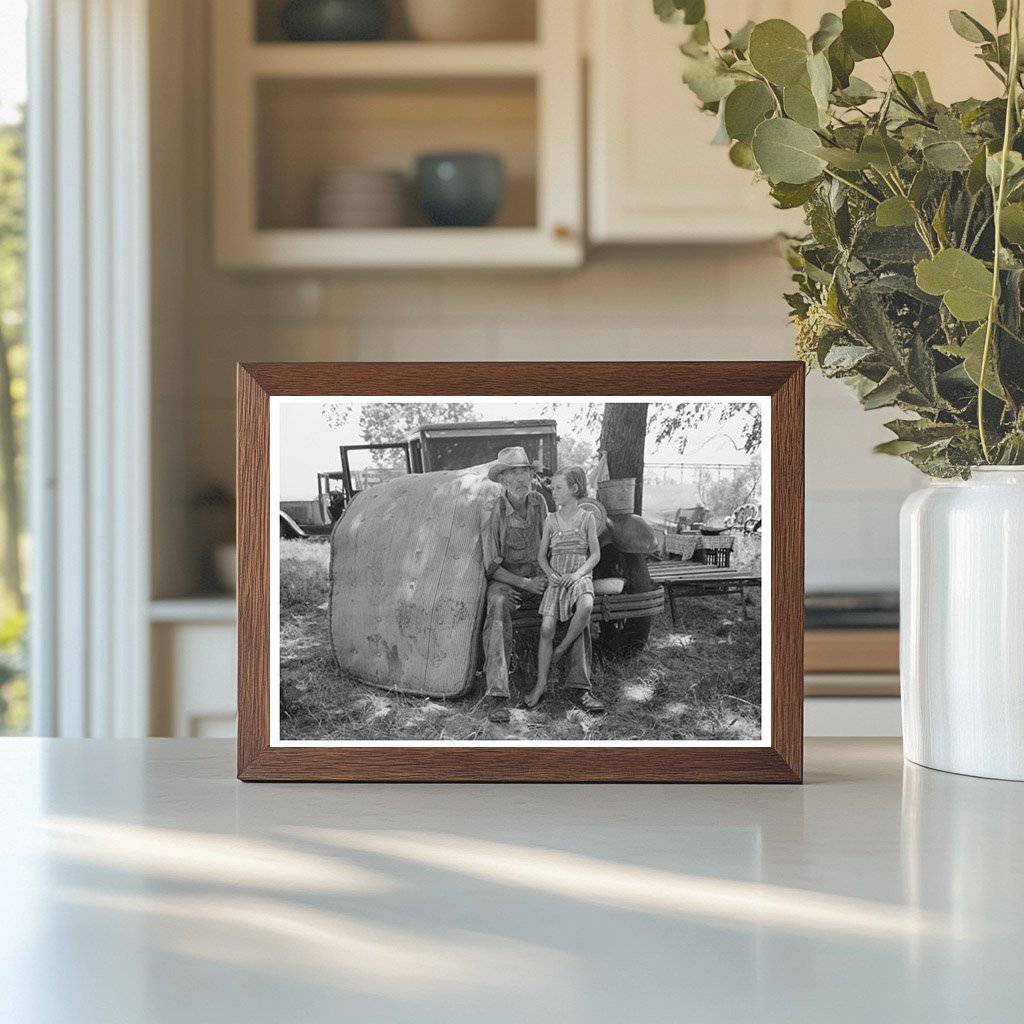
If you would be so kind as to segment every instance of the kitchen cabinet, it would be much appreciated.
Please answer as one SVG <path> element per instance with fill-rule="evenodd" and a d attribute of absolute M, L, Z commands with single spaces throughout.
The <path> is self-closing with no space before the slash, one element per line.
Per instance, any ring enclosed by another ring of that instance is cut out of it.
<path fill-rule="evenodd" d="M 280 269 L 372 267 L 562 267 L 579 264 L 583 254 L 582 165 L 582 87 L 579 0 L 537 0 L 534 38 L 483 42 L 436 42 L 411 39 L 407 34 L 370 42 L 296 42 L 282 39 L 275 5 L 267 0 L 220 0 L 211 7 L 214 254 L 218 267 L 234 269 Z M 317 221 L 314 196 L 325 177 L 338 169 L 400 172 L 410 180 L 420 153 L 459 150 L 494 152 L 502 158 L 507 186 L 494 223 L 483 228 L 432 227 L 411 202 L 402 226 L 327 228 Z"/>
<path fill-rule="evenodd" d="M 716 129 L 715 119 L 701 112 L 682 80 L 678 45 L 688 37 L 689 27 L 660 23 L 648 3 L 617 0 L 591 0 L 588 22 L 588 176 L 589 232 L 593 242 L 676 242 L 699 243 L 765 239 L 801 224 L 799 211 L 779 212 L 769 202 L 766 184 L 753 182 L 751 173 L 731 165 L 725 147 L 709 145 Z M 783 17 L 802 25 L 817 25 L 819 4 L 781 0 L 744 0 L 710 10 L 717 27 L 739 27 L 747 20 Z"/>
<path fill-rule="evenodd" d="M 689 27 L 661 24 L 645 0 L 590 0 L 588 11 L 588 206 L 590 239 L 596 243 L 661 242 L 697 243 L 758 240 L 802 228 L 801 211 L 776 211 L 769 201 L 766 184 L 753 182 L 751 174 L 730 164 L 725 148 L 709 145 L 716 128 L 714 119 L 700 112 L 689 90 L 682 83 L 678 45 L 688 37 Z M 897 30 L 888 56 L 894 67 L 928 71 L 936 97 L 941 100 L 993 95 L 998 84 L 972 55 L 972 46 L 955 35 L 942 8 L 904 2 L 886 10 Z M 822 11 L 843 7 L 804 0 L 741 0 L 728 4 L 709 5 L 714 32 L 773 17 L 788 19 L 808 34 L 816 28 Z M 993 19 L 989 0 L 973 0 L 961 6 L 987 24 Z M 858 64 L 858 74 L 870 80 L 886 74 L 879 61 Z"/>

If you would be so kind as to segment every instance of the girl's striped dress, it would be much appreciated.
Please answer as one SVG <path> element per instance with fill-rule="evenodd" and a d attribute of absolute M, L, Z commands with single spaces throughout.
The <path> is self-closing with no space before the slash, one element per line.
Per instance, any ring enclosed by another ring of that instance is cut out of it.
<path fill-rule="evenodd" d="M 567 526 L 562 522 L 557 512 L 548 514 L 551 529 L 549 563 L 554 572 L 563 575 L 578 570 L 588 558 L 588 522 L 594 519 L 593 512 L 580 506 Z M 556 615 L 561 622 L 570 619 L 577 602 L 583 594 L 594 594 L 592 578 L 589 574 L 571 586 L 548 587 L 543 596 L 540 608 L 541 615 Z"/>

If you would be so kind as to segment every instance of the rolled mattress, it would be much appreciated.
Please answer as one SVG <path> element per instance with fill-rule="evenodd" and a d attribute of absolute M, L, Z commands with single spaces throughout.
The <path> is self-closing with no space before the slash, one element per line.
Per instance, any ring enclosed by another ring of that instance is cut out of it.
<path fill-rule="evenodd" d="M 404 476 L 360 492 L 335 526 L 331 536 L 330 585 L 330 626 L 332 647 L 342 672 L 363 682 L 399 692 L 440 697 L 460 696 L 470 688 L 477 664 L 486 587 L 480 534 L 501 491 L 499 485 L 487 480 L 485 467 Z"/>

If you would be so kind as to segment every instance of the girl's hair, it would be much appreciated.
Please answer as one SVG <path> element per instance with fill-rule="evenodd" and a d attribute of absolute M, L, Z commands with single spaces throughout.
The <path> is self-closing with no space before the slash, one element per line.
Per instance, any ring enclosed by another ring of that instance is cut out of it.
<path fill-rule="evenodd" d="M 580 466 L 572 466 L 557 471 L 554 476 L 562 477 L 566 482 L 571 492 L 577 500 L 587 497 L 588 492 L 587 487 L 587 481 L 585 472 Z"/>

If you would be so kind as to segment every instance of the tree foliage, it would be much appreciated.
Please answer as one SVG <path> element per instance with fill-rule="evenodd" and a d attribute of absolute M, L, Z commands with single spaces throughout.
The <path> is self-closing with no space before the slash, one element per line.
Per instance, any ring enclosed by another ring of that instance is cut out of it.
<path fill-rule="evenodd" d="M 943 104 L 936 101 L 924 72 L 893 70 L 885 56 L 894 34 L 885 1 L 850 0 L 840 14 L 825 13 L 811 36 L 781 18 L 747 24 L 714 43 L 704 7 L 676 0 L 654 0 L 659 18 L 693 25 L 683 47 L 683 78 L 704 110 L 717 118 L 731 161 L 767 181 L 779 208 L 803 207 L 808 231 L 785 242 L 796 290 L 786 296 L 797 331 L 797 351 L 808 366 L 849 384 L 866 409 L 892 407 L 908 415 L 888 424 L 895 438 L 877 449 L 906 459 L 933 476 L 968 475 L 973 465 L 1024 463 L 1024 131 L 1020 130 L 1019 0 L 995 0 L 989 25 L 957 10 L 949 13 L 951 29 L 967 42 L 999 83 L 999 96 Z M 887 72 L 888 86 L 877 90 L 854 73 L 864 61 L 879 61 Z"/>
<path fill-rule="evenodd" d="M 422 425 L 430 423 L 452 423 L 476 420 L 473 404 L 464 402 L 438 403 L 395 402 L 391 403 L 375 402 L 359 405 L 359 426 L 361 437 L 368 443 L 403 442 L 408 434 Z M 353 406 L 326 404 L 322 408 L 322 414 L 330 426 L 340 429 L 347 423 Z M 384 451 L 372 453 L 372 461 L 379 465 L 394 465 L 402 460 L 393 453 Z"/>

